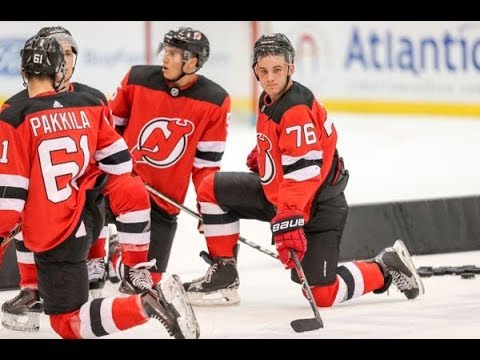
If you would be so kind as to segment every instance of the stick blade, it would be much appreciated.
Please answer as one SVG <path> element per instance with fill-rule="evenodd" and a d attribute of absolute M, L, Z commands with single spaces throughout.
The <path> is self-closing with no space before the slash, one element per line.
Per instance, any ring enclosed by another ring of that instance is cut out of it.
<path fill-rule="evenodd" d="M 298 319 L 291 321 L 291 326 L 295 332 L 303 332 L 316 330 L 324 327 L 323 322 L 319 320 L 316 318 L 309 318 L 307 319 Z"/>

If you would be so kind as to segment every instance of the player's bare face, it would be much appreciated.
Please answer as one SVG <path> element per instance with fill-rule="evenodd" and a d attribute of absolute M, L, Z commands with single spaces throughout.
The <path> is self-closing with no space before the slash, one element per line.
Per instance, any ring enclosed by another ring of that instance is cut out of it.
<path fill-rule="evenodd" d="M 182 49 L 170 46 L 164 46 L 159 55 L 162 62 L 163 69 L 162 69 L 164 77 L 168 80 L 172 80 L 176 79 L 181 75 L 183 63 L 183 51 Z"/>
<path fill-rule="evenodd" d="M 258 61 L 255 67 L 255 70 L 260 82 L 261 86 L 270 97 L 274 101 L 280 97 L 286 85 L 288 73 L 288 65 L 285 61 L 283 56 L 269 55 L 270 56 L 261 57 Z"/>
<path fill-rule="evenodd" d="M 65 77 L 66 81 L 70 80 L 73 74 L 73 68 L 75 60 L 75 56 L 76 56 L 72 50 L 72 46 L 63 46 L 65 55 L 65 69 L 66 67 L 65 73 Z"/>

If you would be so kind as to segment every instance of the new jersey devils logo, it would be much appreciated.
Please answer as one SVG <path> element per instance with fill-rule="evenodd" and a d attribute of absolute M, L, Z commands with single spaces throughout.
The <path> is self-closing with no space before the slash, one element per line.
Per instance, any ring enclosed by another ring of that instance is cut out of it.
<path fill-rule="evenodd" d="M 168 167 L 176 163 L 182 156 L 186 150 L 188 142 L 188 136 L 194 131 L 194 125 L 191 121 L 184 119 L 155 118 L 145 125 L 141 130 L 139 135 L 137 144 L 132 151 L 132 157 L 139 163 L 147 163 L 155 167 L 163 168 Z"/>
<path fill-rule="evenodd" d="M 275 164 L 272 157 L 270 153 L 272 146 L 271 142 L 266 135 L 261 133 L 257 133 L 257 145 L 260 151 L 259 152 L 260 156 L 265 153 L 263 163 L 264 165 L 263 170 L 260 165 L 259 172 L 260 178 L 262 184 L 266 185 L 272 181 L 275 175 Z"/>

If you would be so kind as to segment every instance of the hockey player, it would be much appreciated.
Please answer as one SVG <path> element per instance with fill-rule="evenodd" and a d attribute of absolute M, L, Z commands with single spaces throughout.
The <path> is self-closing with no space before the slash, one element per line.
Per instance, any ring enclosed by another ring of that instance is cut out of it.
<path fill-rule="evenodd" d="M 197 73 L 208 60 L 210 53 L 210 46 L 207 37 L 200 31 L 187 27 L 180 27 L 167 32 L 159 48 L 162 66 L 144 65 L 132 67 L 122 81 L 110 104 L 117 129 L 123 134 L 134 160 L 134 171 L 142 180 L 180 204 L 183 204 L 191 176 L 196 190 L 204 177 L 219 170 L 225 147 L 228 119 L 230 115 L 230 96 L 221 86 Z M 176 232 L 179 209 L 151 194 L 151 239 L 148 259 L 156 259 L 156 267 L 150 270 L 155 284 L 160 282 L 162 274 L 166 271 L 173 240 Z M 129 292 L 121 282 L 120 291 Z M 128 266 L 124 269 L 128 272 Z"/>
<path fill-rule="evenodd" d="M 133 267 L 137 264 L 146 262 L 150 235 L 150 230 L 148 225 L 150 218 L 149 210 L 150 206 L 148 194 L 142 182 L 128 174 L 118 175 L 110 175 L 103 190 L 104 196 L 108 196 L 110 207 L 116 219 L 120 243 L 123 247 L 123 259 L 126 264 Z M 42 304 L 38 292 L 37 273 L 33 254 L 24 244 L 22 232 L 15 237 L 16 251 L 20 274 L 20 291 L 18 295 L 4 303 L 1 308 L 3 315 L 2 324 L 6 327 L 13 330 L 34 331 L 39 329 L 38 315 L 42 310 Z M 66 80 L 58 92 L 83 92 L 91 94 L 107 105 L 107 100 L 104 94 L 98 90 L 83 84 L 75 82 L 70 82 L 74 71 L 78 54 L 78 45 L 68 30 L 59 26 L 41 28 L 36 35 L 43 37 L 54 37 L 62 45 L 65 54 Z M 89 278 L 89 287 L 93 297 L 99 297 L 106 278 L 106 269 L 104 259 L 106 255 L 105 243 L 107 234 L 107 226 L 104 226 L 99 237 L 92 245 L 89 251 L 87 263 Z M 3 110 L 14 103 L 22 101 L 28 98 L 28 93 L 26 89 L 13 96 L 4 103 Z M 135 268 L 131 273 L 128 282 L 132 282 L 137 275 Z"/>
<path fill-rule="evenodd" d="M 126 144 L 108 123 L 110 111 L 99 99 L 87 93 L 73 92 L 55 92 L 62 87 L 65 76 L 65 61 L 63 48 L 55 38 L 35 35 L 26 42 L 21 54 L 21 68 L 30 98 L 13 104 L 0 114 L 0 132 L 4 146 L 0 164 L 0 184 L 4 190 L 0 195 L 0 236 L 6 236 L 16 223 L 21 219 L 24 244 L 33 251 L 38 273 L 38 289 L 43 301 L 45 315 L 49 315 L 52 328 L 63 338 L 95 338 L 143 324 L 150 318 L 157 318 L 174 338 L 197 338 L 199 334 L 195 316 L 177 276 L 172 276 L 164 285 L 153 288 L 147 267 L 143 269 L 144 276 L 134 284 L 142 293 L 125 297 L 88 299 L 88 275 L 86 260 L 91 241 L 100 233 L 103 222 L 101 189 L 107 180 L 105 173 L 118 176 L 131 173 L 132 163 Z"/>
<path fill-rule="evenodd" d="M 65 80 L 63 85 L 59 92 L 66 91 L 86 92 L 95 96 L 107 105 L 107 100 L 104 94 L 100 91 L 84 84 L 71 82 L 78 55 L 78 45 L 68 30 L 60 26 L 55 26 L 51 27 L 45 27 L 39 30 L 37 35 L 44 37 L 54 36 L 63 47 L 65 55 Z M 33 253 L 26 248 L 23 243 L 22 234 L 20 233 L 15 240 L 17 259 L 21 277 L 20 286 L 24 295 L 33 291 L 33 298 L 38 297 L 36 275 L 36 268 L 33 259 Z M 104 259 L 105 255 L 106 227 L 104 227 L 98 240 L 93 243 L 89 253 L 89 258 L 87 262 L 89 269 L 90 288 L 93 290 L 99 289 L 103 286 L 105 279 L 105 268 Z M 26 89 L 8 98 L 2 106 L 2 110 L 14 103 L 28 98 L 28 92 Z M 17 297 L 7 301 L 7 304 L 16 302 Z"/>
<path fill-rule="evenodd" d="M 257 144 L 248 158 L 247 164 L 253 172 L 217 172 L 206 177 L 198 189 L 198 199 L 202 214 L 207 245 L 212 264 L 204 277 L 184 284 L 193 304 L 233 304 L 241 300 L 238 294 L 239 280 L 234 251 L 239 235 L 239 219 L 244 218 L 270 222 L 273 237 L 280 260 L 287 269 L 291 269 L 291 280 L 300 284 L 291 255 L 292 250 L 297 254 L 312 290 L 315 302 L 320 307 L 329 307 L 373 291 L 379 293 L 386 291 L 392 282 L 410 300 L 425 292 L 423 286 L 407 250 L 401 241 L 385 249 L 373 259 L 364 261 L 354 261 L 338 266 L 339 246 L 347 218 L 348 208 L 344 193 L 349 175 L 337 150 L 337 132 L 323 105 L 316 100 L 314 95 L 309 89 L 292 79 L 295 69 L 294 59 L 295 51 L 285 34 L 275 33 L 261 36 L 255 44 L 252 56 L 252 65 L 254 73 L 264 90 L 260 96 L 257 118 Z"/>

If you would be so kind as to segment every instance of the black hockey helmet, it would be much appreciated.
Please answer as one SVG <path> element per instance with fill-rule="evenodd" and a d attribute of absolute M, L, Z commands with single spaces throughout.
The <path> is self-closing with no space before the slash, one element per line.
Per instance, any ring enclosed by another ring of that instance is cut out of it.
<path fill-rule="evenodd" d="M 285 34 L 281 33 L 271 33 L 262 35 L 255 43 L 252 55 L 252 67 L 254 67 L 258 61 L 260 57 L 268 55 L 284 55 L 287 64 L 294 64 L 295 51 L 291 43 Z"/>
<path fill-rule="evenodd" d="M 53 76 L 65 70 L 65 65 L 64 52 L 63 48 L 55 38 L 47 38 L 36 35 L 26 41 L 24 48 L 20 51 L 21 59 L 21 69 L 28 74 L 43 75 L 49 75 Z"/>
<path fill-rule="evenodd" d="M 160 50 L 166 45 L 167 45 L 183 49 L 197 55 L 198 59 L 197 70 L 201 68 L 209 58 L 210 52 L 210 46 L 209 41 L 203 33 L 190 27 L 180 27 L 169 31 L 165 34 L 163 43 L 160 44 Z"/>
<path fill-rule="evenodd" d="M 61 45 L 71 46 L 72 50 L 75 55 L 78 55 L 78 46 L 75 40 L 71 34 L 68 30 L 61 26 L 52 26 L 50 27 L 43 27 L 38 31 L 37 35 L 43 37 L 55 37 L 59 41 Z"/>

